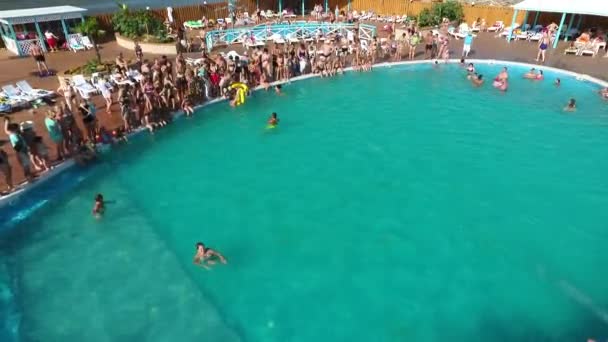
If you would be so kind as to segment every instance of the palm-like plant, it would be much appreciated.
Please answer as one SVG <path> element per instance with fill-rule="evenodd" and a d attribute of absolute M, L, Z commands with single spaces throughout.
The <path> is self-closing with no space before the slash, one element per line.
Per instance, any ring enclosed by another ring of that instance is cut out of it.
<path fill-rule="evenodd" d="M 97 19 L 94 17 L 89 17 L 80 23 L 75 29 L 75 31 L 83 35 L 88 36 L 94 48 L 96 54 L 97 62 L 101 64 L 101 57 L 98 46 L 96 42 L 97 38 L 104 36 L 106 32 L 100 28 Z"/>

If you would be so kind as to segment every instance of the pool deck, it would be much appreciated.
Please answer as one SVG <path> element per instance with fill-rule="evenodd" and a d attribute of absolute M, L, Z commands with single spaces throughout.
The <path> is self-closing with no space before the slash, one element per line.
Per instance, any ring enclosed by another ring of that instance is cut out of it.
<path fill-rule="evenodd" d="M 509 43 L 504 39 L 495 38 L 495 33 L 481 32 L 473 42 L 472 49 L 468 59 L 478 59 L 501 60 L 534 64 L 537 51 L 537 43 L 525 41 L 513 41 Z M 562 69 L 604 80 L 608 80 L 608 58 L 603 57 L 606 52 L 600 51 L 599 55 L 595 57 L 564 55 L 563 51 L 569 43 L 560 42 L 557 49 L 547 50 L 547 60 L 544 66 Z M 11 55 L 8 51 L 4 50 L 0 52 L 0 85 L 13 84 L 25 78 L 33 87 L 54 90 L 58 87 L 57 77 L 53 76 L 42 78 L 38 77 L 35 64 L 31 58 L 22 58 Z M 47 63 L 50 69 L 56 71 L 65 70 L 78 66 L 95 57 L 94 50 L 76 53 L 63 51 L 47 55 Z M 9 114 L 13 121 L 18 122 L 29 120 L 34 122 L 37 133 L 43 136 L 51 154 L 51 160 L 55 159 L 53 143 L 49 139 L 44 126 L 44 114 L 47 108 L 43 107 L 32 113 L 29 109 Z M 112 115 L 105 114 L 105 105 L 101 96 L 94 96 L 94 101 L 98 108 L 98 118 L 102 126 L 111 129 L 122 125 L 119 112 L 118 103 L 112 106 Z M 15 185 L 23 181 L 24 177 L 21 170 L 17 165 L 16 157 L 12 149 L 7 146 L 7 137 L 3 130 L 0 130 L 0 145 L 8 153 L 13 170 L 13 180 Z M 116 42 L 112 41 L 102 44 L 100 49 L 103 60 L 113 61 L 119 52 L 123 52 L 127 59 L 134 58 L 133 52 L 119 47 Z M 462 40 L 457 40 L 452 38 L 450 44 L 451 58 L 458 58 L 462 50 Z M 218 51 L 235 50 L 240 53 L 244 50 L 239 44 Z M 423 60 L 425 55 L 420 46 L 416 55 L 416 60 Z M 146 55 L 146 59 L 153 59 L 160 56 Z M 5 183 L 0 179 L 0 189 L 4 189 Z M 195 56 L 199 54 L 195 52 L 186 55 Z M 77 118 L 78 124 L 83 128 L 82 122 Z"/>

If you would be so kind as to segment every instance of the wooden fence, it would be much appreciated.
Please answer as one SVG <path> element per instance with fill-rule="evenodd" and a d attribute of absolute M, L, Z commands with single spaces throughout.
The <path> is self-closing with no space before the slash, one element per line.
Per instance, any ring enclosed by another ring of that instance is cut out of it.
<path fill-rule="evenodd" d="M 431 8 L 433 4 L 415 1 L 411 2 L 407 0 L 350 0 L 350 6 L 352 10 L 363 11 L 373 11 L 378 14 L 391 15 L 406 15 L 415 17 L 426 8 Z M 204 16 L 210 19 L 225 18 L 229 16 L 227 6 L 225 2 L 203 5 L 193 5 L 174 8 L 173 13 L 174 20 L 179 27 L 186 21 L 200 19 Z M 514 11 L 511 7 L 479 6 L 464 5 L 464 21 L 470 24 L 477 18 L 485 19 L 487 24 L 491 25 L 497 21 L 503 21 L 506 25 L 510 25 Z M 583 16 L 580 28 L 593 27 L 608 28 L 608 17 L 588 16 Z M 554 22 L 559 23 L 561 17 L 561 13 L 539 13 L 538 23 L 544 25 Z M 515 21 L 522 25 L 525 17 L 528 24 L 533 24 L 537 12 L 529 12 L 527 18 L 525 11 L 519 11 Z M 240 11 L 248 11 L 251 15 L 256 9 L 256 0 L 243 0 L 239 2 Z M 258 0 L 261 10 L 269 9 L 277 12 L 279 0 Z M 97 16 L 100 25 L 108 31 L 112 31 L 111 14 L 102 14 Z M 349 4 L 348 0 L 328 0 L 329 8 L 332 12 L 337 5 L 340 10 L 347 10 Z M 290 8 L 299 13 L 301 8 L 301 0 L 283 0 L 283 8 Z M 315 4 L 324 4 L 324 0 L 305 0 L 305 8 L 307 13 L 311 11 Z M 152 10 L 155 14 L 163 19 L 167 18 L 166 8 Z M 568 15 L 565 24 L 569 23 L 570 15 Z M 573 23 L 578 25 L 578 17 Z"/>

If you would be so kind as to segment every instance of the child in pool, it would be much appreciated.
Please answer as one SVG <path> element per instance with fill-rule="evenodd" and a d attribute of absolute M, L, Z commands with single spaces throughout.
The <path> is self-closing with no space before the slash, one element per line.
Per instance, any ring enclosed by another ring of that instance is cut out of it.
<path fill-rule="evenodd" d="M 566 107 L 564 107 L 564 111 L 573 112 L 576 110 L 576 102 L 574 98 L 571 98 L 568 103 Z"/>
<path fill-rule="evenodd" d="M 273 112 L 268 120 L 268 125 L 273 127 L 277 125 L 278 125 L 279 119 L 278 120 L 276 112 Z"/>
<path fill-rule="evenodd" d="M 95 197 L 95 201 L 93 209 L 93 215 L 97 217 L 101 216 L 104 212 L 105 211 L 103 195 L 101 194 L 97 194 Z"/>

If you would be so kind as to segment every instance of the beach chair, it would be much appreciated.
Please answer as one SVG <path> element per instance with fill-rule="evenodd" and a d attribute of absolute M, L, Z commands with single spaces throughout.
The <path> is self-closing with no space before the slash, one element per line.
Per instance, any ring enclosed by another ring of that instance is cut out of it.
<path fill-rule="evenodd" d="M 82 51 L 86 50 L 86 47 L 79 42 L 75 37 L 70 37 L 69 40 L 69 49 L 74 52 L 81 51 L 82 49 Z"/>
<path fill-rule="evenodd" d="M 498 32 L 504 29 L 504 25 L 503 21 L 496 21 L 493 26 L 488 27 L 487 30 L 489 32 Z"/>
<path fill-rule="evenodd" d="M 573 46 L 569 46 L 564 50 L 564 54 L 566 55 L 570 54 L 574 55 L 578 55 L 579 53 L 579 49 Z"/>
<path fill-rule="evenodd" d="M 88 99 L 92 94 L 96 94 L 98 91 L 93 85 L 86 81 L 83 75 L 76 75 L 72 77 L 72 80 L 73 86 L 83 98 Z"/>
<path fill-rule="evenodd" d="M 515 34 L 515 40 L 528 40 L 530 37 L 530 33 L 526 31 L 520 31 L 520 32 Z"/>
<path fill-rule="evenodd" d="M 17 81 L 16 85 L 21 91 L 23 93 L 35 99 L 50 97 L 54 95 L 55 94 L 54 92 L 42 89 L 36 89 L 32 87 L 31 86 L 27 81 L 23 80 L 18 82 Z"/>
<path fill-rule="evenodd" d="M 88 36 L 84 36 L 81 38 L 81 42 L 83 46 L 87 49 L 91 49 L 94 48 L 94 47 Z"/>
<path fill-rule="evenodd" d="M 19 89 L 12 85 L 7 85 L 2 87 L 4 95 L 13 106 L 22 105 L 26 104 L 34 99 L 26 94 L 22 93 Z"/>
<path fill-rule="evenodd" d="M 543 38 L 543 34 L 540 32 L 536 32 L 538 33 L 534 33 L 530 35 L 529 34 L 528 40 L 531 41 L 539 41 Z"/>
<path fill-rule="evenodd" d="M 604 41 L 603 45 L 598 43 L 591 44 L 581 49 L 580 50 L 579 55 L 582 56 L 589 56 L 595 57 L 598 53 L 600 49 L 601 46 L 605 47 L 606 43 Z"/>

